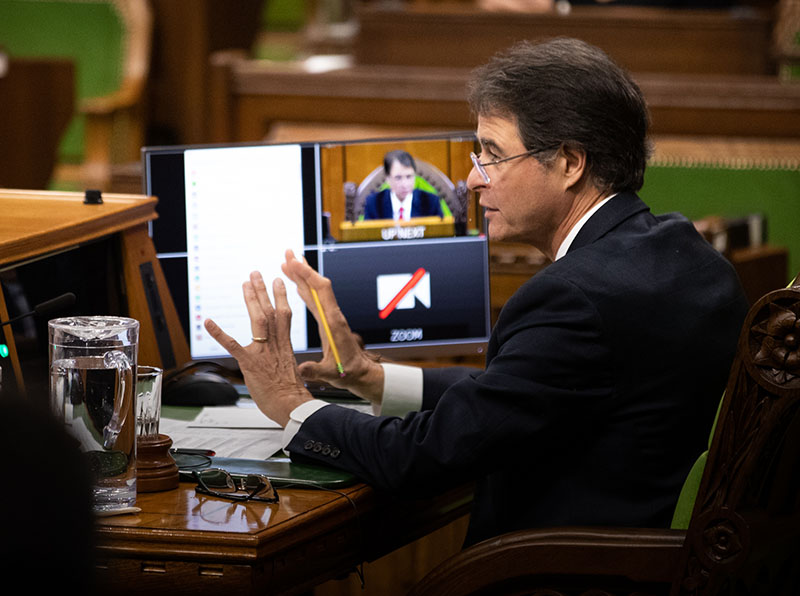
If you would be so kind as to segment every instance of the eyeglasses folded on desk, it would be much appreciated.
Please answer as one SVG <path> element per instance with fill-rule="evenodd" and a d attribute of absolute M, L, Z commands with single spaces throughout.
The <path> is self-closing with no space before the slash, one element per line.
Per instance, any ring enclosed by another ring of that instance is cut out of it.
<path fill-rule="evenodd" d="M 268 477 L 260 474 L 234 475 L 223 469 L 217 468 L 207 468 L 200 470 L 193 470 L 192 475 L 197 483 L 196 492 L 235 501 L 256 501 L 270 503 L 277 503 L 279 499 L 278 494 Z"/>

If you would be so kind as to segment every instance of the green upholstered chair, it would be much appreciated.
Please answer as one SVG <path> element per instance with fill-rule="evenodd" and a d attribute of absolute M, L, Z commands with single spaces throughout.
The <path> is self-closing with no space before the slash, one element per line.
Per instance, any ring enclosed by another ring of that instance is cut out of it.
<path fill-rule="evenodd" d="M 60 144 L 59 164 L 73 166 L 78 172 L 76 183 L 81 186 L 103 187 L 108 181 L 111 164 L 138 160 L 144 137 L 143 93 L 149 67 L 152 30 L 152 18 L 148 0 L 0 0 L 0 43 L 11 56 L 27 57 L 44 56 L 68 58 L 74 61 L 76 74 L 76 112 Z"/>
<path fill-rule="evenodd" d="M 792 595 L 800 593 L 800 279 L 796 278 L 789 288 L 769 292 L 752 306 L 743 325 L 736 355 L 712 435 L 709 449 L 687 481 L 684 497 L 671 529 L 581 527 L 541 529 L 515 532 L 490 539 L 462 551 L 432 570 L 411 592 L 413 596 L 451 596 L 472 594 L 603 595 L 700 595 L 737 594 Z M 690 515 L 678 513 L 680 508 L 689 506 Z"/>

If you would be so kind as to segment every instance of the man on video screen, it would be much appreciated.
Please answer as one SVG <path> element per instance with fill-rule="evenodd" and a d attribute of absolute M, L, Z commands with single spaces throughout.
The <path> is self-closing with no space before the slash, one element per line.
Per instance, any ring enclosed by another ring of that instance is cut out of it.
<path fill-rule="evenodd" d="M 384 168 L 387 178 L 388 187 L 371 194 L 367 197 L 365 206 L 364 219 L 383 219 L 406 220 L 416 217 L 437 216 L 442 217 L 442 213 L 439 196 L 416 187 L 416 166 L 412 156 L 408 152 L 400 150 L 387 152 L 384 158 Z"/>

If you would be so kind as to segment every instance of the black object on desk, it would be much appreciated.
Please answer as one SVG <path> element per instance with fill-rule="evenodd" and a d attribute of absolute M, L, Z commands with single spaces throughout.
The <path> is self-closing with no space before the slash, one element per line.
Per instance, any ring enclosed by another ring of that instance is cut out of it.
<path fill-rule="evenodd" d="M 162 403 L 167 405 L 184 406 L 203 406 L 234 405 L 240 397 L 238 390 L 231 382 L 219 374 L 208 371 L 197 371 L 190 374 L 181 375 L 164 383 L 162 398 Z"/>

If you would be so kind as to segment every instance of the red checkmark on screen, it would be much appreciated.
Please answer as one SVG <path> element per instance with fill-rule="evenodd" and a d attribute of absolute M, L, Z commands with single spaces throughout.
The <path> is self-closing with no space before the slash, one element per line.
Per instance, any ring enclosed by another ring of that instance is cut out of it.
<path fill-rule="evenodd" d="M 418 268 L 412 276 L 411 278 L 392 299 L 387 305 L 386 307 L 379 311 L 379 316 L 381 319 L 385 319 L 391 314 L 398 304 L 408 293 L 424 276 L 427 271 L 423 268 Z"/>

